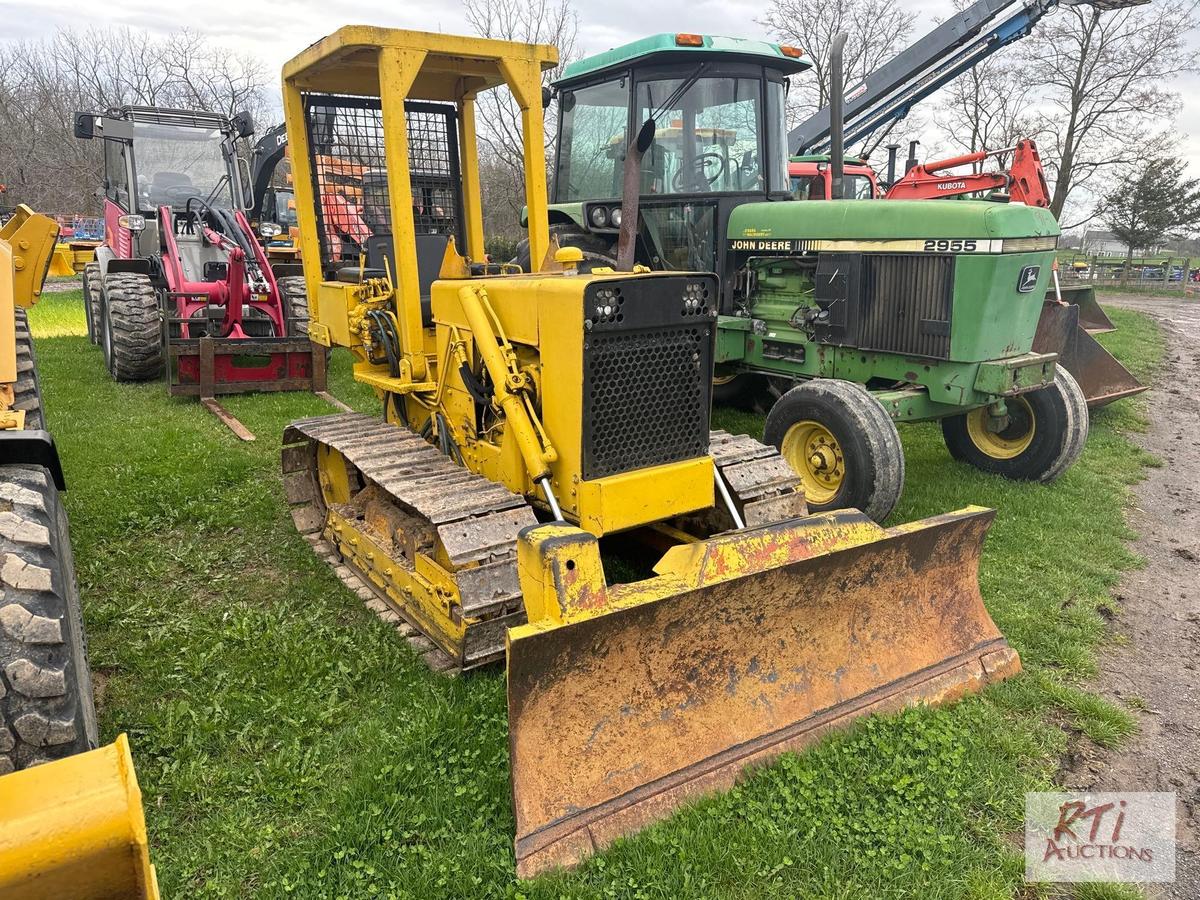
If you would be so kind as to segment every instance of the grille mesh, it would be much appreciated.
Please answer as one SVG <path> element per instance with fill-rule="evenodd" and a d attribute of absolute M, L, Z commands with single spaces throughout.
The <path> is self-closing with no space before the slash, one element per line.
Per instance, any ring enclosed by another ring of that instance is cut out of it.
<path fill-rule="evenodd" d="M 711 325 L 693 321 L 682 327 L 589 335 L 585 347 L 585 412 L 583 478 L 590 479 L 692 458 L 708 452 L 709 396 L 706 382 L 711 376 Z"/>
<path fill-rule="evenodd" d="M 870 254 L 863 257 L 864 264 L 859 346 L 863 349 L 942 359 L 948 358 L 950 351 L 950 324 L 953 294 L 954 258 L 950 256 L 927 256 L 892 254 Z"/>

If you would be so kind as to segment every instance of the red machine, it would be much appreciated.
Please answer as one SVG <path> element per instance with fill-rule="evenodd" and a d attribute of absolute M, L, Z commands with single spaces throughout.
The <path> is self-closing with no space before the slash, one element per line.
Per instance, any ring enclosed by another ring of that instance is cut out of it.
<path fill-rule="evenodd" d="M 248 116 L 229 120 L 216 114 L 142 107 L 125 107 L 105 113 L 76 113 L 75 134 L 82 139 L 102 138 L 105 148 L 105 242 L 83 275 L 90 336 L 103 347 L 109 372 L 119 381 L 152 380 L 166 371 L 171 394 L 197 396 L 244 440 L 254 436 L 216 402 L 215 395 L 253 391 L 312 390 L 325 395 L 325 352 L 307 339 L 308 307 L 301 266 L 271 266 L 246 217 L 246 185 L 236 149 L 237 140 L 252 133 Z"/>
<path fill-rule="evenodd" d="M 1008 192 L 1012 201 L 1044 208 L 1050 207 L 1050 193 L 1036 145 L 1032 140 L 1024 139 L 1013 148 L 994 151 L 982 151 L 924 164 L 910 164 L 909 170 L 882 195 L 883 199 L 933 199 L 959 196 L 990 191 Z M 789 175 L 795 200 L 829 199 L 831 195 L 830 165 L 826 156 L 792 157 L 789 163 Z M 843 195 L 846 199 L 871 199 L 880 197 L 881 193 L 874 170 L 864 160 L 847 157 L 844 164 Z M 1013 162 L 1008 172 L 944 174 L 949 170 L 976 163 L 1007 152 L 1013 152 Z"/>
<path fill-rule="evenodd" d="M 1043 208 L 1050 207 L 1050 193 L 1036 145 L 1032 140 L 1024 139 L 1013 148 L 994 151 L 981 151 L 930 163 L 915 165 L 885 193 L 885 199 L 926 199 L 958 196 L 988 191 L 1003 191 L 1009 194 L 1012 201 Z M 947 175 L 938 173 L 979 162 L 1009 151 L 1013 152 L 1013 162 L 1008 172 L 990 172 Z"/>

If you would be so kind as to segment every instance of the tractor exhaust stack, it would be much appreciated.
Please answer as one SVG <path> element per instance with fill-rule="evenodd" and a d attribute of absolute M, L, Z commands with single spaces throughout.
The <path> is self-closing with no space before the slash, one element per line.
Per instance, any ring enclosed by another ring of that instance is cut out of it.
<path fill-rule="evenodd" d="M 830 198 L 836 200 L 843 198 L 844 165 L 844 120 L 843 116 L 844 98 L 844 85 L 843 54 L 847 36 L 846 32 L 839 32 L 834 38 L 830 54 L 831 81 L 830 96 L 831 148 L 831 175 Z"/>

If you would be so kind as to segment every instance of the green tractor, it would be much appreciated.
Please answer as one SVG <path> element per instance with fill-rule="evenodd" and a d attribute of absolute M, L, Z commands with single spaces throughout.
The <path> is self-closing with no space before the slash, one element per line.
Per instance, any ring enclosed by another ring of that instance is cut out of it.
<path fill-rule="evenodd" d="M 1016 203 L 855 200 L 794 203 L 789 182 L 784 111 L 788 77 L 812 66 L 802 50 L 768 42 L 686 34 L 655 35 L 568 65 L 553 91 L 558 103 L 557 165 L 552 186 L 551 230 L 559 245 L 580 248 L 583 268 L 616 267 L 628 136 L 647 132 L 642 124 L 653 118 L 652 140 L 629 170 L 640 174 L 638 221 L 627 227 L 633 262 L 655 269 L 715 271 L 720 285 L 714 397 L 724 404 L 768 400 L 765 434 L 802 477 L 811 509 L 857 508 L 882 521 L 903 493 L 904 459 L 895 423 L 939 420 L 950 455 L 983 470 L 1016 479 L 1050 482 L 1075 462 L 1087 438 L 1088 416 L 1085 395 L 1052 353 L 1032 352 L 1060 229 L 1050 212 Z M 516 261 L 529 268 L 527 248 Z"/>

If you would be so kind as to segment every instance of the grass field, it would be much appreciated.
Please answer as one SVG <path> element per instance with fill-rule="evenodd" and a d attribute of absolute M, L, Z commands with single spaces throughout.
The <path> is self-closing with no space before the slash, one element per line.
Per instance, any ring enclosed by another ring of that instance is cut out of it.
<path fill-rule="evenodd" d="M 333 411 L 314 396 L 299 394 L 229 398 L 227 405 L 260 439 L 242 444 L 195 402 L 169 399 L 163 384 L 116 385 L 85 338 L 79 292 L 48 294 L 32 315 L 49 423 L 61 450 L 69 484 L 67 497 L 105 740 L 129 732 L 144 794 L 154 857 L 165 897 L 238 897 L 1007 898 L 1020 889 L 1023 863 L 1012 836 L 1021 830 L 1023 791 L 1049 787 L 1070 731 L 1109 745 L 1131 730 L 1131 718 L 1083 690 L 1112 602 L 1107 591 L 1134 560 L 1124 546 L 1127 488 L 1150 461 L 1121 435 L 1140 426 L 1136 404 L 1125 402 L 1096 415 L 1083 461 L 1051 488 L 992 479 L 951 461 L 934 426 L 906 427 L 907 489 L 895 522 L 977 503 L 1000 510 L 985 549 L 981 580 L 988 608 L 1026 663 L 1024 675 L 946 710 L 919 709 L 862 724 L 800 756 L 788 756 L 726 795 L 709 798 L 568 873 L 519 884 L 513 874 L 503 672 L 447 680 L 428 672 L 405 643 L 367 611 L 295 534 L 285 508 L 278 469 L 279 436 L 289 419 Z M 1162 347 L 1149 320 L 1112 309 L 1119 331 L 1105 340 L 1143 379 L 1151 374 Z M 349 381 L 346 357 L 335 357 L 332 391 L 361 410 L 378 411 L 374 397 Z M 719 427 L 758 432 L 760 419 L 723 413 Z M 1102 886 L 1081 897 L 1125 896 Z"/>

